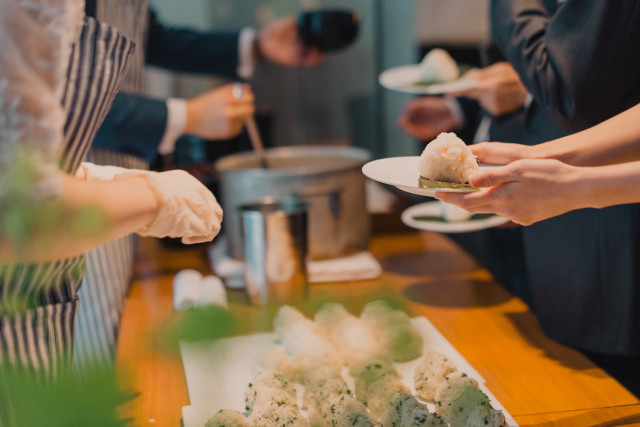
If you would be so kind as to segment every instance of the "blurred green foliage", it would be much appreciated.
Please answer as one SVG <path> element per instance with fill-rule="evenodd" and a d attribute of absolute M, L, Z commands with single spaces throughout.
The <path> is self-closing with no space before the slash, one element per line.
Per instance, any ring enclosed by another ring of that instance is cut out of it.
<path fill-rule="evenodd" d="M 121 387 L 113 370 L 98 366 L 88 367 L 80 371 L 66 370 L 58 373 L 54 379 L 46 379 L 37 374 L 5 366 L 0 368 L 0 426 L 15 427 L 87 427 L 118 427 L 128 425 L 128 421 L 119 418 L 118 407 L 136 397 L 134 393 Z"/>

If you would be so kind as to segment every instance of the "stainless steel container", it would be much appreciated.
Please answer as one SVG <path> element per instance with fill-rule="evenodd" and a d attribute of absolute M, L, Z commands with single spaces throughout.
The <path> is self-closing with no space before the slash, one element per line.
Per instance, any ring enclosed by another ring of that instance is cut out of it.
<path fill-rule="evenodd" d="M 366 209 L 365 177 L 360 170 L 371 156 L 366 150 L 351 147 L 329 146 L 297 146 L 268 149 L 265 153 L 269 169 L 259 168 L 257 158 L 253 152 L 238 153 L 222 158 L 216 162 L 216 168 L 220 174 L 222 205 L 225 212 L 223 227 L 229 241 L 231 255 L 239 260 L 243 258 L 238 208 L 242 205 L 267 200 L 284 201 L 288 200 L 303 201 L 309 203 L 309 258 L 314 259 L 329 259 L 348 255 L 367 249 L 370 235 L 370 219 Z"/>
<path fill-rule="evenodd" d="M 300 202 L 289 203 L 260 203 L 240 206 L 241 222 L 241 232 L 244 250 L 246 290 L 252 303 L 260 305 L 279 305 L 299 302 L 307 295 L 308 283 L 306 263 L 308 250 L 307 204 Z"/>

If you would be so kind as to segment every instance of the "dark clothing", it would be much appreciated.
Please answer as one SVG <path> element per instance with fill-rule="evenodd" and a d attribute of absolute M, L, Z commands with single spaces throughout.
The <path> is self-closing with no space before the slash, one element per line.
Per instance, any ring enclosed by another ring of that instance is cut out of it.
<path fill-rule="evenodd" d="M 525 143 L 535 144 L 579 131 L 605 120 L 640 102 L 640 56 L 634 54 L 640 44 L 640 1 L 569 0 L 552 14 L 540 0 L 493 0 L 491 9 L 492 35 L 508 60 L 514 66 L 534 100 L 527 113 Z M 532 225 L 524 230 L 526 261 L 535 310 L 546 333 L 557 340 L 583 350 L 610 355 L 640 355 L 640 209 L 640 205 L 624 205 L 599 210 L 587 209 L 576 211 Z"/>
<path fill-rule="evenodd" d="M 238 32 L 221 31 L 201 32 L 188 29 L 172 28 L 161 24 L 154 13 L 150 11 L 146 30 L 147 36 L 144 48 L 144 60 L 146 64 L 174 71 L 235 78 L 238 61 Z M 166 129 L 167 119 L 167 108 L 164 100 L 157 100 L 127 92 L 120 92 L 116 98 L 112 108 L 100 129 L 93 144 L 94 148 L 128 154 L 144 159 L 149 163 L 155 159 L 159 145 Z M 85 9 L 89 15 L 96 16 L 96 0 L 87 0 Z"/>

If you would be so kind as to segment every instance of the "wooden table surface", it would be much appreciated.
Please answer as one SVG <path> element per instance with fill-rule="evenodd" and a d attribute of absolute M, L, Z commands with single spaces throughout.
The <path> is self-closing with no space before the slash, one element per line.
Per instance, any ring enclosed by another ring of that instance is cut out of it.
<path fill-rule="evenodd" d="M 581 354 L 546 337 L 526 305 L 493 281 L 492 277 L 446 237 L 437 233 L 409 231 L 375 235 L 369 248 L 384 268 L 383 276 L 377 280 L 311 285 L 311 300 L 329 300 L 341 302 L 355 314 L 369 301 L 382 295 L 393 297 L 405 304 L 410 315 L 427 317 L 486 380 L 486 385 L 521 426 L 615 426 L 640 424 L 640 401 Z M 172 279 L 180 269 L 192 268 L 211 275 L 205 247 L 167 249 L 153 239 L 142 239 L 139 249 L 136 280 L 125 303 L 116 363 L 127 385 L 141 394 L 124 408 L 125 416 L 134 418 L 134 425 L 180 426 L 181 408 L 189 404 L 184 374 L 179 356 L 158 350 L 154 338 L 175 316 L 172 310 Z M 230 309 L 242 317 L 242 332 L 269 331 L 274 310 L 249 305 L 242 291 L 229 291 Z M 300 304 L 298 308 L 312 315 L 311 304 Z"/>

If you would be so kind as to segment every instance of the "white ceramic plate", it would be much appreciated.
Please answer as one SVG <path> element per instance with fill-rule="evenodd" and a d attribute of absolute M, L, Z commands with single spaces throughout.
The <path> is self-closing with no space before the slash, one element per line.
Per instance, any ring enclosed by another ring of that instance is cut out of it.
<path fill-rule="evenodd" d="M 450 82 L 429 84 L 427 85 L 419 84 L 421 77 L 420 65 L 405 65 L 386 70 L 380 74 L 378 79 L 380 84 L 384 87 L 391 90 L 407 93 L 420 94 L 443 94 L 469 90 L 475 88 L 477 84 L 473 81 L 468 79 L 462 78 Z"/>
<path fill-rule="evenodd" d="M 386 184 L 392 185 L 404 191 L 414 194 L 433 197 L 435 193 L 439 191 L 446 192 L 468 192 L 479 190 L 466 184 L 454 184 L 442 183 L 435 181 L 430 181 L 427 189 L 423 183 L 421 186 L 418 165 L 420 156 L 405 156 L 403 157 L 397 157 L 385 158 L 372 161 L 364 165 L 362 169 L 363 173 L 368 177 L 376 181 Z M 497 166 L 480 165 L 480 169 L 494 168 Z"/>
<path fill-rule="evenodd" d="M 275 344 L 275 333 L 262 333 L 251 335 L 228 338 L 206 343 L 181 343 L 181 352 L 190 402 L 190 406 L 183 407 L 183 427 L 202 427 L 210 417 L 220 409 L 232 409 L 244 412 L 244 393 L 248 384 L 256 373 L 256 361 L 261 354 Z M 446 354 L 460 370 L 476 380 L 490 399 L 494 408 L 502 410 L 507 420 L 507 425 L 511 427 L 518 425 L 486 386 L 484 379 L 472 366 L 449 342 L 426 317 L 416 317 L 411 319 L 413 324 L 423 337 L 423 355 L 432 350 Z M 418 364 L 422 361 L 422 357 L 409 362 L 393 364 L 403 378 L 404 384 L 413 392 L 413 373 Z M 353 388 L 353 379 L 347 373 L 346 367 L 343 374 L 348 384 Z M 428 407 L 433 411 L 435 407 L 429 402 Z"/>
<path fill-rule="evenodd" d="M 442 218 L 442 207 L 440 202 L 436 201 L 417 204 L 406 209 L 401 215 L 401 219 L 404 224 L 415 229 L 434 231 L 445 233 L 457 233 L 470 232 L 498 226 L 503 224 L 509 221 L 509 219 L 498 215 L 476 215 L 467 220 L 459 221 L 447 221 Z"/>

